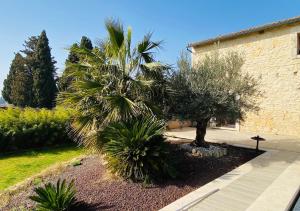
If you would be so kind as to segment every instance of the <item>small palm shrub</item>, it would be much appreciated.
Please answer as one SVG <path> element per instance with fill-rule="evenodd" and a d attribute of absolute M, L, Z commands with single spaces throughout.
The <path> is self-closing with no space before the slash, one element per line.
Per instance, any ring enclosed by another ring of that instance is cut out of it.
<path fill-rule="evenodd" d="M 75 200 L 75 195 L 76 193 L 73 179 L 68 185 L 64 179 L 62 183 L 59 179 L 56 184 L 56 187 L 55 185 L 51 183 L 47 183 L 44 187 L 39 187 L 34 189 L 36 195 L 32 196 L 29 198 L 37 203 L 37 210 L 52 211 L 65 211 L 70 209 L 73 204 L 74 206 Z"/>
<path fill-rule="evenodd" d="M 0 110 L 0 151 L 4 152 L 13 150 L 26 149 L 64 144 L 69 143 L 72 141 L 68 138 L 67 126 L 71 117 L 71 110 L 67 110 L 63 108 L 57 108 L 53 110 L 27 108 L 23 109 L 19 108 L 9 108 L 6 110 Z"/>
<path fill-rule="evenodd" d="M 126 121 L 113 123 L 106 127 L 102 133 L 101 138 L 105 144 L 103 149 L 107 157 L 108 167 L 115 173 L 127 179 L 130 179 L 134 181 L 142 181 L 146 182 L 156 180 L 165 176 L 176 177 L 176 172 L 168 159 L 169 151 L 168 143 L 166 143 L 163 134 L 165 127 L 164 121 L 158 120 L 152 117 L 138 117 Z"/>

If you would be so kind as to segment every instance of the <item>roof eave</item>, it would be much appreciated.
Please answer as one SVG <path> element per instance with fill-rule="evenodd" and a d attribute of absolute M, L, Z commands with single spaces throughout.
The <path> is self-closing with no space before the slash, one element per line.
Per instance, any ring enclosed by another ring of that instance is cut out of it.
<path fill-rule="evenodd" d="M 299 23 L 300 21 L 300 16 L 298 16 L 293 18 L 271 23 L 256 27 L 251 28 L 237 32 L 232 33 L 218 36 L 217 37 L 201 41 L 190 43 L 186 46 L 189 47 L 198 47 L 211 44 L 222 41 L 227 40 L 234 39 L 238 37 L 245 36 L 254 33 L 260 32 L 264 32 L 265 30 L 269 30 L 274 28 L 292 24 Z"/>

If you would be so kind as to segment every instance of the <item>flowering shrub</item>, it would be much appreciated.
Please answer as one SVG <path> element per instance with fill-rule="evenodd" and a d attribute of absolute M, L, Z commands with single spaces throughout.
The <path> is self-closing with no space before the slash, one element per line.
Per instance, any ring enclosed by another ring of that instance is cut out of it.
<path fill-rule="evenodd" d="M 51 146 L 56 145 L 65 144 L 71 141 L 68 136 L 67 127 L 69 121 L 71 117 L 71 111 L 63 108 L 57 108 L 52 110 L 27 108 L 23 109 L 19 108 L 10 108 L 6 109 L 0 110 L 0 152 L 39 147 Z"/>

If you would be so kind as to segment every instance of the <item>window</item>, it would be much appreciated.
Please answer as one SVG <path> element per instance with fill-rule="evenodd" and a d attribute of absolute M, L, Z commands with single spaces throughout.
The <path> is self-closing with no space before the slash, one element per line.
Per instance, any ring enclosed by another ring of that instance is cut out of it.
<path fill-rule="evenodd" d="M 297 36 L 297 55 L 300 55 L 300 33 L 298 33 Z"/>

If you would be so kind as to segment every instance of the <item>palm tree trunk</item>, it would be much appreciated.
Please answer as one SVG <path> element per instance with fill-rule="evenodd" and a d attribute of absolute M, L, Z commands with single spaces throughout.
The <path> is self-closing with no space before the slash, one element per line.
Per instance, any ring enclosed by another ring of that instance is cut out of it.
<path fill-rule="evenodd" d="M 196 129 L 196 138 L 194 142 L 195 145 L 201 147 L 208 147 L 208 145 L 204 138 L 205 138 L 207 126 L 209 119 L 204 119 L 196 121 L 197 122 Z"/>

